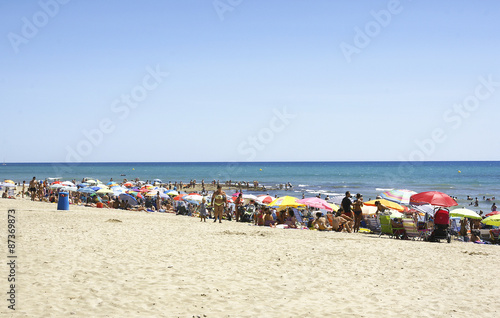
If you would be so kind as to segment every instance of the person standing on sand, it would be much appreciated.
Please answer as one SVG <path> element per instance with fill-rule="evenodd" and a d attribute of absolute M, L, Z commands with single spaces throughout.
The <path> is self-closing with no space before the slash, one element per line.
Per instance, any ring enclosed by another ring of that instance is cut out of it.
<path fill-rule="evenodd" d="M 491 207 L 491 210 L 492 212 L 497 211 L 497 207 L 495 203 L 493 203 Z"/>
<path fill-rule="evenodd" d="M 33 177 L 29 184 L 29 189 L 28 189 L 31 195 L 31 201 L 33 201 L 35 200 L 36 188 L 36 177 Z"/>
<path fill-rule="evenodd" d="M 218 184 L 217 189 L 212 196 L 211 205 L 213 206 L 214 214 L 214 222 L 216 222 L 218 217 L 219 223 L 223 223 L 221 221 L 223 213 L 226 207 L 227 202 L 226 198 L 226 194 L 223 190 L 222 192 L 222 187 Z"/>
<path fill-rule="evenodd" d="M 354 218 L 355 216 L 354 229 L 353 227 L 354 232 L 359 232 L 360 223 L 362 219 L 363 215 L 362 214 L 362 207 L 364 206 L 363 202 L 363 198 L 361 194 L 357 193 L 359 194 L 356 194 L 356 200 L 353 204 Z"/>
<path fill-rule="evenodd" d="M 234 202 L 235 208 L 235 216 L 236 222 L 239 222 L 240 217 L 242 216 L 243 210 L 243 202 L 242 193 L 240 192 L 237 198 Z"/>
<path fill-rule="evenodd" d="M 343 209 L 345 215 L 351 218 L 353 218 L 352 207 L 351 195 L 349 191 L 347 191 L 341 203 L 341 205 Z"/>
<path fill-rule="evenodd" d="M 22 198 L 24 198 L 25 192 L 25 181 L 23 181 L 22 190 Z"/>

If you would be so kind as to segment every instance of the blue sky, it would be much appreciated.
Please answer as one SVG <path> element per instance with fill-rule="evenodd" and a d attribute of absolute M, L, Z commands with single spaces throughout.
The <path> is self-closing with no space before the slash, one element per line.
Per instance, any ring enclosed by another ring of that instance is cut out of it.
<path fill-rule="evenodd" d="M 176 161 L 270 161 L 467 160 L 499 160 L 500 152 L 497 136 L 500 95 L 500 3 L 496 1 L 313 1 L 297 0 L 251 1 L 245 0 L 125 1 L 41 0 L 41 1 L 0 1 L 0 63 L 1 105 L 3 133 L 0 139 L 0 159 L 9 162 Z"/>

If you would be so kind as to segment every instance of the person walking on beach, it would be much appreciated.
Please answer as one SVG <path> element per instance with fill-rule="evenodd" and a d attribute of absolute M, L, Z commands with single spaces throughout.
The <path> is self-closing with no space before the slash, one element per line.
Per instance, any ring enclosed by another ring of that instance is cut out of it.
<path fill-rule="evenodd" d="M 341 205 L 343 209 L 345 215 L 351 218 L 353 218 L 352 208 L 352 204 L 350 191 L 347 191 L 341 203 Z"/>
<path fill-rule="evenodd" d="M 223 223 L 221 221 L 223 213 L 226 207 L 227 202 L 226 198 L 226 194 L 223 190 L 222 192 L 222 187 L 218 184 L 217 188 L 212 197 L 211 203 L 213 207 L 214 211 L 214 222 L 216 222 L 218 217 L 219 223 Z"/>
<path fill-rule="evenodd" d="M 202 221 L 206 222 L 207 213 L 206 204 L 205 198 L 203 198 L 201 203 L 198 208 L 199 212 L 200 220 L 201 223 Z"/>
<path fill-rule="evenodd" d="M 361 194 L 357 193 L 355 202 L 353 204 L 354 218 L 355 216 L 354 229 L 353 227 L 354 232 L 359 232 L 360 223 L 363 217 L 362 212 L 363 202 L 363 198 Z"/>

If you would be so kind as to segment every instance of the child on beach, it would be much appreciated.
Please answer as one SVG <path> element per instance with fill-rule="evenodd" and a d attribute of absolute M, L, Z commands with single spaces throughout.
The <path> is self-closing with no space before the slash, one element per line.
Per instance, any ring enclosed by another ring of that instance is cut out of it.
<path fill-rule="evenodd" d="M 200 222 L 204 221 L 205 223 L 206 221 L 207 213 L 206 204 L 206 200 L 203 198 L 201 203 L 199 207 L 198 208 L 200 218 Z"/>

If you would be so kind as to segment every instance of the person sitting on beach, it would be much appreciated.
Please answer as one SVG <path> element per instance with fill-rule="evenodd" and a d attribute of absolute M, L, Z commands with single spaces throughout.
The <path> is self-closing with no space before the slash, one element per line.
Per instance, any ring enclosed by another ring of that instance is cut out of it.
<path fill-rule="evenodd" d="M 343 208 L 339 208 L 337 212 L 337 214 L 339 214 L 341 218 L 345 220 L 344 224 L 344 228 L 348 233 L 352 233 L 354 222 L 353 218 L 345 214 L 345 210 L 344 212 Z"/>
<path fill-rule="evenodd" d="M 331 223 L 332 230 L 339 232 L 342 231 L 348 231 L 348 227 L 346 224 L 348 221 L 342 217 L 341 218 L 342 211 L 339 209 L 332 217 L 332 225 Z"/>
<path fill-rule="evenodd" d="M 266 208 L 264 218 L 264 226 L 273 226 L 277 223 L 276 222 L 273 217 L 269 208 Z"/>
<path fill-rule="evenodd" d="M 8 191 L 6 188 L 2 195 L 2 198 L 8 198 Z"/>
<path fill-rule="evenodd" d="M 480 231 L 478 230 L 472 230 L 471 233 L 470 241 L 473 242 L 479 243 L 483 243 L 483 242 L 480 237 Z"/>
<path fill-rule="evenodd" d="M 262 209 L 258 209 L 254 215 L 254 224 L 259 226 L 263 226 L 264 224 L 264 210 Z"/>
<path fill-rule="evenodd" d="M 296 223 L 296 219 L 294 213 L 294 211 L 290 208 L 289 207 L 287 214 L 287 215 L 285 218 L 284 224 L 288 225 L 289 228 L 297 228 Z"/>
<path fill-rule="evenodd" d="M 326 219 L 321 212 L 317 212 L 316 214 L 316 218 L 312 223 L 313 228 L 318 230 L 321 231 L 331 231 L 332 229 L 332 228 L 328 223 L 327 225 Z"/>

